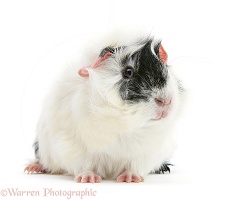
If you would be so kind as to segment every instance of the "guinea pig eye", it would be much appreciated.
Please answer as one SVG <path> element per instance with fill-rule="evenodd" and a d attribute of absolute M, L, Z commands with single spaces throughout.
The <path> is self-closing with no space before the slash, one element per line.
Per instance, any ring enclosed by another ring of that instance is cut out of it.
<path fill-rule="evenodd" d="M 128 66 L 124 68 L 122 72 L 124 78 L 129 79 L 134 77 L 134 71 L 133 67 L 129 66 Z"/>

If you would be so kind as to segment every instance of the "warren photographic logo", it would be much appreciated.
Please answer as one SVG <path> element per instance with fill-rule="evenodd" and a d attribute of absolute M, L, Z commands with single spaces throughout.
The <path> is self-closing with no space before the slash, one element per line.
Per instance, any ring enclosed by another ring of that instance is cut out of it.
<path fill-rule="evenodd" d="M 83 190 L 65 190 L 59 189 L 61 190 L 56 190 L 52 188 L 43 188 L 39 190 L 24 190 L 17 188 L 4 188 L 6 189 L 2 189 L 0 193 L 0 196 L 5 197 L 66 197 L 66 199 L 72 199 L 72 197 L 81 199 L 85 199 L 85 197 L 94 197 L 97 195 L 97 191 L 90 189 L 87 188 Z"/>

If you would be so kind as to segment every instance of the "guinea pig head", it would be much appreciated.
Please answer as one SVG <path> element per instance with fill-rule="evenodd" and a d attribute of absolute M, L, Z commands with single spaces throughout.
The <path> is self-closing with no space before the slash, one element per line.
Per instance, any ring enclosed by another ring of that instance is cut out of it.
<path fill-rule="evenodd" d="M 89 66 L 80 69 L 78 74 L 89 79 L 89 69 L 96 71 L 100 69 L 104 71 L 105 69 L 105 73 L 102 73 L 101 84 L 107 83 L 102 88 L 101 95 L 110 96 L 110 98 L 103 98 L 106 99 L 110 99 L 110 104 L 119 96 L 122 103 L 121 109 L 127 112 L 132 116 L 137 116 L 146 120 L 153 120 L 157 121 L 166 118 L 176 105 L 178 100 L 178 83 L 176 79 L 170 72 L 169 67 L 167 64 L 167 60 L 168 56 L 161 43 L 161 42 L 152 38 L 147 38 L 143 40 L 137 41 L 133 44 L 129 45 L 110 46 L 103 49 L 94 63 Z M 111 95 L 107 95 L 104 90 L 105 87 L 107 91 L 110 91 Z M 112 93 L 110 88 L 112 88 Z"/>

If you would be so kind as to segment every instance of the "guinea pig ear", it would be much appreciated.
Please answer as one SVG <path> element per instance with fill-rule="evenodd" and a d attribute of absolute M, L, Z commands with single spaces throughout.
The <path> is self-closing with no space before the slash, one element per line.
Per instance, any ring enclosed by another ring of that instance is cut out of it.
<path fill-rule="evenodd" d="M 93 69 L 99 67 L 102 62 L 111 56 L 111 52 L 109 50 L 108 52 L 102 53 L 101 53 L 95 62 L 91 65 L 84 67 L 80 69 L 79 68 L 78 74 L 83 77 L 88 77 L 89 75 L 88 68 L 92 68 Z"/>
<path fill-rule="evenodd" d="M 161 43 L 160 42 L 156 48 L 155 47 L 155 52 L 156 54 L 159 58 L 162 63 L 165 64 L 167 63 L 167 60 L 168 56 Z"/>
<path fill-rule="evenodd" d="M 79 68 L 78 74 L 82 77 L 88 77 L 89 75 L 89 73 L 87 69 L 89 67 L 84 67 L 80 69 Z"/>
<path fill-rule="evenodd" d="M 167 53 L 164 49 L 162 45 L 163 44 L 160 44 L 159 49 L 159 57 L 163 64 L 166 64 L 167 62 L 168 57 Z"/>

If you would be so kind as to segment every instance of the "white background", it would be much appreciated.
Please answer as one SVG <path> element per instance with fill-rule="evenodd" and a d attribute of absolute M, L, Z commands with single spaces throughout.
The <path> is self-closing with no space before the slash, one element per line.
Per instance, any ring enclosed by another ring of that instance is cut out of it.
<path fill-rule="evenodd" d="M 49 197 L 43 198 L 45 188 L 51 188 L 55 191 L 81 190 L 86 188 L 98 191 L 96 197 L 84 197 L 84 199 L 126 199 L 130 198 L 143 199 L 233 199 L 232 189 L 233 167 L 232 156 L 233 152 L 232 121 L 233 106 L 232 87 L 233 83 L 232 72 L 233 17 L 231 1 L 224 0 L 218 1 L 199 0 L 191 1 L 180 0 L 140 1 L 101 1 L 57 1 L 18 1 L 2 1 L 0 3 L 0 98 L 0 156 L 1 162 L 0 169 L 0 196 L 4 194 L 4 189 L 15 188 L 28 191 L 33 190 L 41 192 L 39 197 L 11 197 L 18 199 L 67 199 L 67 196 Z M 23 173 L 24 165 L 28 160 L 33 158 L 33 151 L 31 146 L 35 135 L 35 128 L 44 96 L 48 92 L 53 80 L 57 78 L 63 58 L 75 52 L 78 42 L 86 35 L 101 31 L 122 24 L 142 26 L 149 25 L 162 37 L 164 45 L 169 55 L 169 63 L 177 70 L 187 89 L 187 104 L 183 115 L 174 131 L 177 144 L 177 148 L 171 163 L 175 164 L 170 175 L 148 175 L 143 183 L 136 184 L 116 183 L 112 181 L 104 181 L 99 184 L 79 184 L 74 182 L 72 177 L 66 176 L 44 175 L 28 175 Z M 3 199 L 9 199 L 10 194 L 7 190 L 7 196 Z M 80 199 L 74 196 L 70 199 Z"/>

